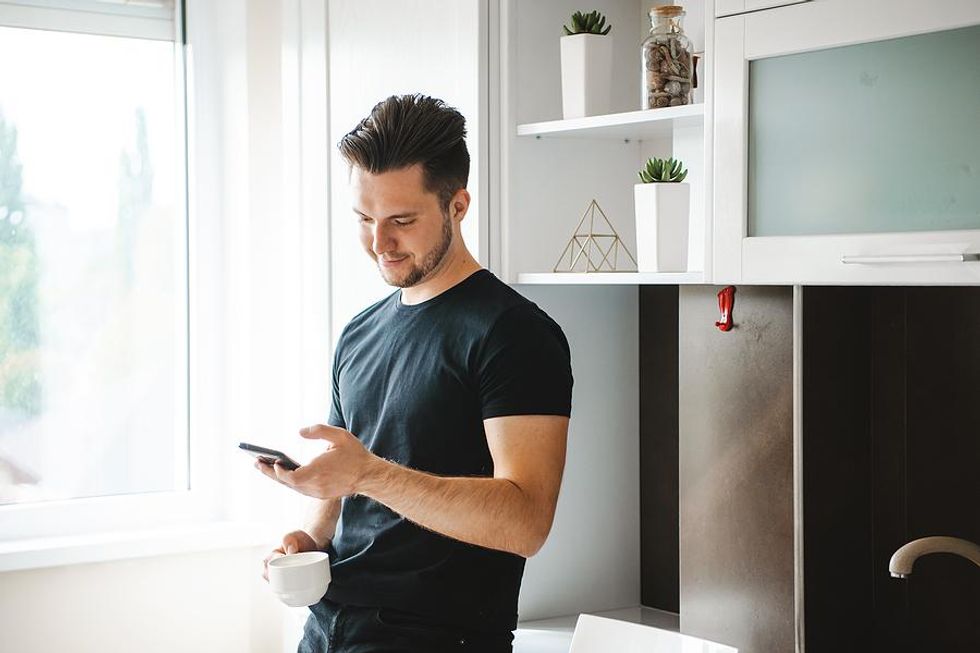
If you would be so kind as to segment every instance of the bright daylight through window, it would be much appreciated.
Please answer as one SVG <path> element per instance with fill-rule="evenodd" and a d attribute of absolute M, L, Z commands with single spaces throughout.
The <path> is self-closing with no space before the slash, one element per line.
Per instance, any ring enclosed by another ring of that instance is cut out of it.
<path fill-rule="evenodd" d="M 187 487 L 188 451 L 187 404 L 187 236 L 179 43 L 170 41 L 0 26 L 0 242 L 0 505 L 178 490 Z"/>

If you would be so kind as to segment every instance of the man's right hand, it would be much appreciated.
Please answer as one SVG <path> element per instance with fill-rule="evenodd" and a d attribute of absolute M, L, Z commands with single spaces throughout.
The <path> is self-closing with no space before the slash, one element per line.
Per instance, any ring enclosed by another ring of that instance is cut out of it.
<path fill-rule="evenodd" d="M 268 582 L 268 563 L 274 559 L 289 554 L 318 550 L 317 544 L 309 534 L 302 530 L 298 530 L 289 533 L 283 537 L 281 546 L 273 550 L 263 561 L 263 578 Z"/>

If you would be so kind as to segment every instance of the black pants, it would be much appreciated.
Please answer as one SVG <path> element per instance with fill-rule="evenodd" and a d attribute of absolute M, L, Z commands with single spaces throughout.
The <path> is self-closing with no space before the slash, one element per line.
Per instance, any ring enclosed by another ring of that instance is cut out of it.
<path fill-rule="evenodd" d="M 512 653 L 512 632 L 489 633 L 434 623 L 429 619 L 398 610 L 342 605 L 324 600 L 310 608 L 312 613 L 306 623 L 303 638 L 298 647 L 298 653 Z"/>

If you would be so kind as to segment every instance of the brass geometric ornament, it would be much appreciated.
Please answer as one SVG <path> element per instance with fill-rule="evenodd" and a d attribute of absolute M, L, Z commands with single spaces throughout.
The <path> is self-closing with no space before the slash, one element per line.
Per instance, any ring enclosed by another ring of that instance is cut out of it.
<path fill-rule="evenodd" d="M 637 263 L 635 259 L 623 242 L 598 203 L 593 199 L 584 214 L 554 268 L 553 272 L 635 272 Z M 619 249 L 622 249 L 633 263 L 633 268 L 629 270 L 618 269 Z M 597 229 L 597 211 L 602 217 Z"/>

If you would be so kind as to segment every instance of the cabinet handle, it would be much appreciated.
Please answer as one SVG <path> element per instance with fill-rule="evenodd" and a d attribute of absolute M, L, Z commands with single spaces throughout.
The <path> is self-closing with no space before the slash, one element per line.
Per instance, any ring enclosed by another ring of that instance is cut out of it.
<path fill-rule="evenodd" d="M 980 261 L 980 253 L 961 253 L 959 254 L 922 254 L 894 255 L 841 255 L 841 264 L 896 264 L 919 263 L 958 263 L 976 261 Z"/>

